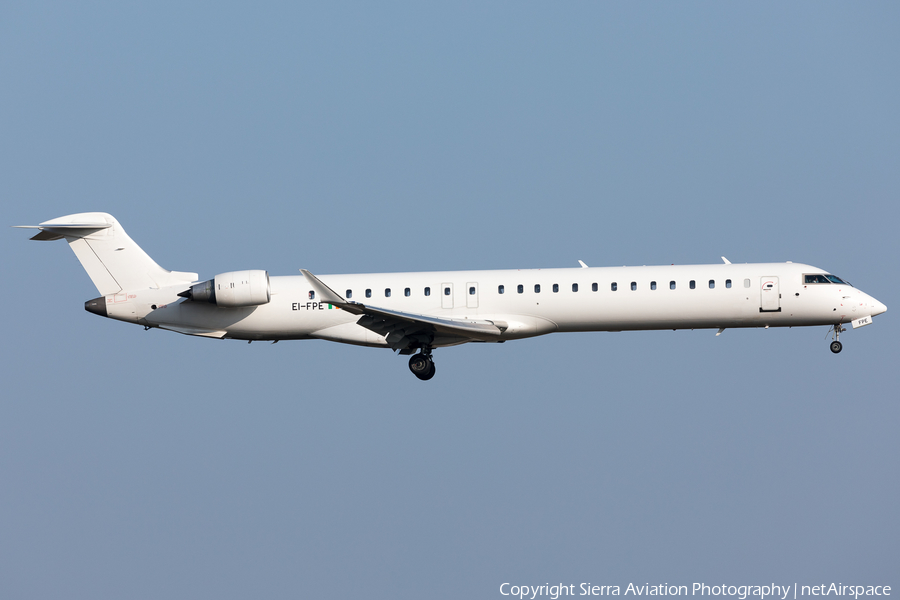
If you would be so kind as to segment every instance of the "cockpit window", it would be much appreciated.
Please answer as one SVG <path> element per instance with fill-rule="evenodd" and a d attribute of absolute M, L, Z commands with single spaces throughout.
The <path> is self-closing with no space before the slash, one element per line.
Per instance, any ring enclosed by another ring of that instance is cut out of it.
<path fill-rule="evenodd" d="M 831 282 L 823 275 L 818 274 L 808 274 L 804 276 L 804 284 L 827 284 Z"/>
<path fill-rule="evenodd" d="M 834 283 L 844 285 L 851 285 L 838 277 L 830 274 L 806 274 L 804 277 L 804 284 L 827 284 Z"/>
<path fill-rule="evenodd" d="M 851 285 L 838 277 L 830 274 L 826 274 L 825 276 L 827 279 L 833 283 L 847 285 Z"/>

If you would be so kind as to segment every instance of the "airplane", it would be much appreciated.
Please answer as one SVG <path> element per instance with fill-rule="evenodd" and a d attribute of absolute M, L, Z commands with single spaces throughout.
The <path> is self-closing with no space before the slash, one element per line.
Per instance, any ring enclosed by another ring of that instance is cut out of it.
<path fill-rule="evenodd" d="M 101 212 L 69 215 L 24 228 L 40 230 L 31 240 L 66 240 L 101 295 L 84 303 L 86 310 L 97 315 L 144 326 L 209 338 L 266 341 L 317 339 L 392 350 L 409 357 L 409 369 L 419 380 L 429 380 L 436 374 L 432 350 L 471 342 L 500 343 L 558 332 L 575 332 L 717 328 L 717 337 L 728 328 L 831 326 L 831 351 L 836 354 L 843 350 L 839 337 L 848 322 L 854 328 L 871 324 L 874 317 L 885 312 L 887 306 L 836 276 L 813 266 L 788 262 L 733 264 L 722 256 L 722 264 L 590 268 L 581 260 L 577 268 L 315 275 L 303 268 L 296 276 L 270 276 L 266 270 L 244 270 L 219 274 L 201 281 L 196 273 L 164 270 L 132 240 L 113 216 Z"/>

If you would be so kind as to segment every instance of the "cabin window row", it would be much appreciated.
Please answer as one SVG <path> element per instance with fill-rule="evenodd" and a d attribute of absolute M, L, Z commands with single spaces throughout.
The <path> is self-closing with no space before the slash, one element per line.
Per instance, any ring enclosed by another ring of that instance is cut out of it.
<path fill-rule="evenodd" d="M 345 299 L 353 299 L 353 293 L 352 289 L 347 289 L 345 292 Z M 384 297 L 388 298 L 392 296 L 392 288 L 384 288 Z M 405 297 L 409 297 L 413 294 L 411 288 L 405 287 L 403 293 Z M 364 293 L 366 298 L 371 298 L 373 295 L 373 289 L 367 288 Z M 425 287 L 423 291 L 424 296 L 431 296 L 431 287 Z M 451 288 L 448 286 L 443 289 L 444 295 L 451 296 Z M 308 295 L 310 300 L 315 300 L 315 291 L 309 290 Z M 468 292 L 471 295 L 476 295 L 476 289 L 474 286 L 470 286 Z"/>
<path fill-rule="evenodd" d="M 707 281 L 709 289 L 715 289 L 717 281 L 712 279 Z M 691 289 L 697 289 L 697 284 L 696 280 L 690 280 L 687 286 Z M 637 291 L 639 287 L 638 282 L 632 281 L 630 284 L 631 291 Z M 610 282 L 610 291 L 618 291 L 618 282 Z M 651 290 L 655 290 L 659 287 L 656 281 L 651 281 L 648 286 Z M 675 280 L 669 281 L 669 289 L 673 290 L 677 289 L 677 284 Z M 524 293 L 525 285 L 519 284 L 516 288 L 517 293 L 521 294 Z M 732 288 L 733 284 L 731 279 L 726 279 L 724 283 L 726 288 Z M 591 290 L 596 293 L 599 289 L 598 283 L 591 283 Z M 541 284 L 534 284 L 534 293 L 541 293 Z M 498 294 L 505 294 L 505 285 L 498 285 Z M 574 283 L 571 286 L 572 292 L 579 292 L 579 284 Z M 559 284 L 552 284 L 552 291 L 555 293 L 559 292 Z M 749 279 L 744 279 L 744 287 L 749 288 L 751 284 Z"/>
<path fill-rule="evenodd" d="M 633 281 L 629 284 L 631 291 L 638 291 L 638 282 Z M 709 289 L 715 289 L 717 281 L 712 279 L 707 281 Z M 392 288 L 384 288 L 384 297 L 388 298 L 392 296 Z M 445 286 L 442 291 L 444 295 L 449 296 L 452 292 L 451 287 Z M 477 291 L 475 286 L 470 286 L 467 291 L 469 295 L 476 295 Z M 350 288 L 345 291 L 345 298 L 352 299 L 354 294 Z M 689 289 L 697 289 L 696 280 L 690 280 L 688 285 Z M 524 293 L 524 284 L 517 284 L 516 291 L 520 294 Z M 618 282 L 612 282 L 609 289 L 614 292 L 618 290 Z M 673 290 L 677 289 L 676 280 L 670 280 L 669 289 Z M 425 297 L 431 296 L 431 287 L 425 287 L 423 291 Z M 592 283 L 590 289 L 594 292 L 599 291 L 599 283 Z M 572 292 L 579 292 L 579 284 L 574 282 L 571 286 Z M 657 290 L 657 282 L 652 280 L 649 285 L 650 290 Z M 559 284 L 552 284 L 552 293 L 558 293 L 560 288 Z M 413 294 L 408 286 L 403 292 L 405 297 L 409 297 Z M 732 279 L 725 279 L 725 288 L 732 288 Z M 534 284 L 534 293 L 541 293 L 541 284 Z M 372 298 L 372 289 L 365 289 L 365 298 Z M 498 288 L 498 294 L 505 294 L 505 286 L 501 284 Z M 315 300 L 315 292 L 310 289 L 309 294 L 309 300 Z M 750 279 L 744 279 L 744 288 L 750 288 Z"/>

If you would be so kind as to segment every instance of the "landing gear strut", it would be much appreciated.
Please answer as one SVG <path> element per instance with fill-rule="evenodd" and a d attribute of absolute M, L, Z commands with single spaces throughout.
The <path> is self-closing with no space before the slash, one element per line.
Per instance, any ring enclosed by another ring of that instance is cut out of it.
<path fill-rule="evenodd" d="M 421 353 L 417 354 L 411 356 L 409 362 L 409 369 L 415 376 L 421 380 L 429 380 L 435 375 L 435 366 L 431 354 L 431 348 L 424 348 Z"/>
<path fill-rule="evenodd" d="M 839 339 L 839 334 L 843 331 L 845 331 L 840 324 L 835 324 L 833 330 L 833 340 L 830 345 L 830 351 L 836 354 L 840 353 L 842 349 L 842 345 Z"/>

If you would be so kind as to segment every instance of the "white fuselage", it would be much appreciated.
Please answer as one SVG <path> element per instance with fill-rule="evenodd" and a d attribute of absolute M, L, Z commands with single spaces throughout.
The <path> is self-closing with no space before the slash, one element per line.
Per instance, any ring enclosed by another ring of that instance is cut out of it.
<path fill-rule="evenodd" d="M 806 284 L 804 275 L 827 273 L 815 267 L 791 263 L 695 265 L 361 274 L 319 276 L 320 281 L 347 299 L 391 311 L 456 320 L 488 321 L 505 324 L 501 335 L 485 341 L 502 341 L 559 332 L 834 325 L 885 312 L 885 305 L 850 285 L 834 283 Z M 320 339 L 387 348 L 385 337 L 357 324 L 359 316 L 320 302 L 308 280 L 301 275 L 270 278 L 271 301 L 255 307 L 226 308 L 176 297 L 185 286 L 131 291 L 107 299 L 108 317 L 192 334 L 250 340 Z M 460 340 L 436 338 L 433 347 L 456 344 Z"/>

